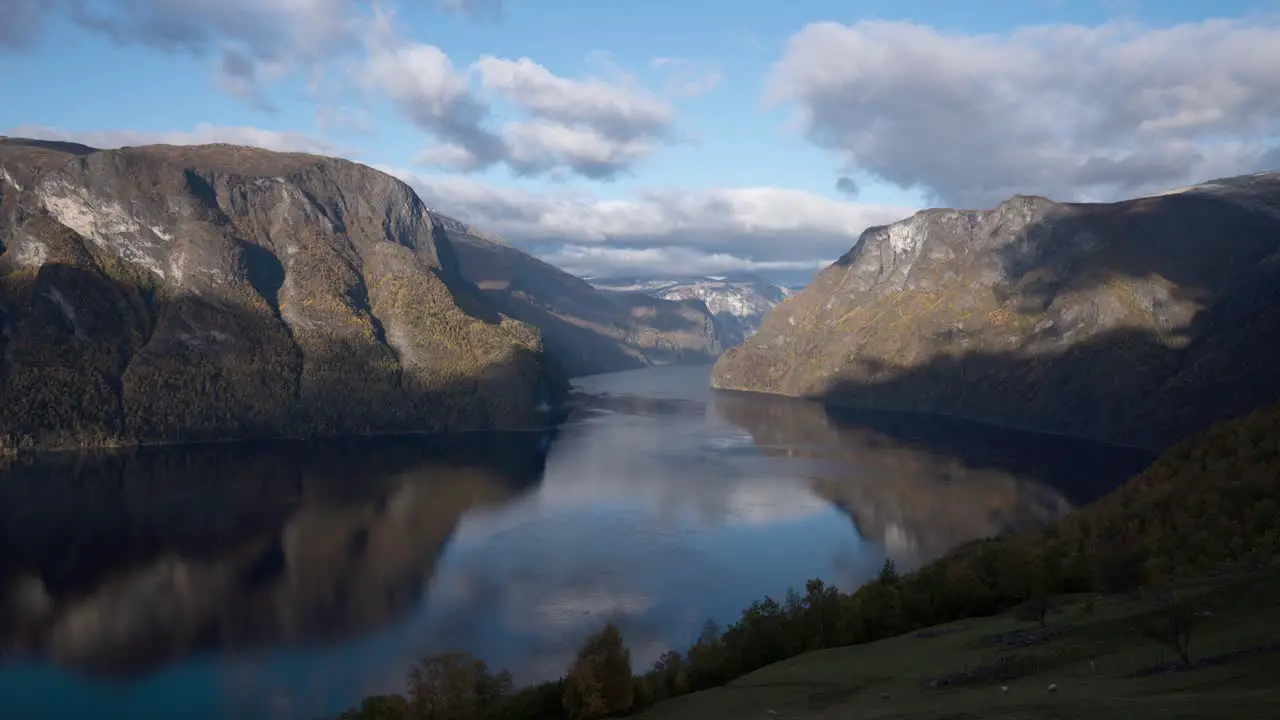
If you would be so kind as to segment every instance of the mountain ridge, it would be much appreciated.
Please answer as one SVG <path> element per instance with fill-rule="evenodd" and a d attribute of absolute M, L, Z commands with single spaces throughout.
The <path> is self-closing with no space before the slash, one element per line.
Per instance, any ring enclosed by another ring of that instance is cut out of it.
<path fill-rule="evenodd" d="M 470 225 L 434 211 L 458 255 L 461 274 L 476 285 L 500 312 L 535 326 L 542 332 L 549 353 L 571 377 L 670 364 L 711 362 L 721 353 L 722 341 L 716 319 L 704 302 L 695 298 L 670 299 L 607 293 L 583 280 Z"/>
<path fill-rule="evenodd" d="M 73 144 L 7 138 L 0 142 L 0 445 L 7 450 L 259 437 L 440 431 L 542 422 L 536 408 L 567 387 L 557 369 L 547 362 L 538 330 L 498 314 L 458 271 L 454 250 L 411 188 L 387 174 L 347 160 L 229 145 L 153 146 L 100 150 Z"/>
<path fill-rule="evenodd" d="M 758 330 L 765 315 L 782 300 L 791 295 L 792 291 L 750 273 L 730 273 L 723 275 L 662 275 L 630 276 L 587 279 L 597 288 L 611 293 L 640 295 L 670 300 L 702 300 L 715 318 L 721 345 L 726 348 L 739 344 Z"/>
<path fill-rule="evenodd" d="M 1270 348 L 1280 342 L 1280 246 L 1280 171 L 1214 180 L 1176 193 L 1111 203 L 1059 203 L 1039 196 L 1017 195 L 988 210 L 927 209 L 893 224 L 868 228 L 849 251 L 771 313 L 756 336 L 722 356 L 713 373 L 714 387 L 818 398 L 836 404 L 949 415 L 1014 427 L 1085 437 L 1154 449 L 1280 396 L 1280 383 L 1265 370 Z"/>

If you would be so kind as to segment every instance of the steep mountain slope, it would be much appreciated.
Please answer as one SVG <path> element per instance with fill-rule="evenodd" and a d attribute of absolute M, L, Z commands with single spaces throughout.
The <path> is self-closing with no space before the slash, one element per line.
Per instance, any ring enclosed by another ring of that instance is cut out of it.
<path fill-rule="evenodd" d="M 600 289 L 616 293 L 636 294 L 676 301 L 696 299 L 703 301 L 715 318 L 718 336 L 724 348 L 739 344 L 755 333 L 770 310 L 792 293 L 788 290 L 751 275 L 734 276 L 603 278 L 590 278 L 589 282 Z"/>
<path fill-rule="evenodd" d="M 432 213 L 456 249 L 462 274 L 481 288 L 490 302 L 504 314 L 541 329 L 548 351 L 571 377 L 664 364 L 713 361 L 721 349 L 714 319 L 701 299 L 668 300 L 637 295 L 617 295 L 604 293 L 576 277 L 454 219 Z"/>
<path fill-rule="evenodd" d="M 138 147 L 104 151 L 63 143 L 2 139 L 0 148 L 0 449 L 262 436 L 357 433 L 419 429 L 450 430 L 534 422 L 538 406 L 564 385 L 544 366 L 541 337 L 534 328 L 498 315 L 457 271 L 452 249 L 411 189 L 389 176 L 349 161 L 223 145 Z"/>
<path fill-rule="evenodd" d="M 1108 204 L 1065 204 L 1019 195 L 988 211 L 934 209 L 888 226 L 867 229 L 850 251 L 772 313 L 755 337 L 721 357 L 712 376 L 716 387 L 816 397 L 842 404 L 957 415 L 995 423 L 1157 448 L 1280 396 L 1280 380 L 1272 362 L 1280 342 L 1280 171 L 1220 180 L 1158 196 Z"/>

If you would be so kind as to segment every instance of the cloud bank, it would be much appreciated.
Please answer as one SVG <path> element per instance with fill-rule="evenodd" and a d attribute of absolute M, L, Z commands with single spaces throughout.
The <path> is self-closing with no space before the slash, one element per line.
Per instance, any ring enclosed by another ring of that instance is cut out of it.
<path fill-rule="evenodd" d="M 1016 193 L 1036 193 L 1063 200 L 1107 200 L 1149 194 L 1211 178 L 1280 167 L 1280 26 L 1271 21 L 1214 19 L 1164 28 L 1121 21 L 1094 27 L 1062 25 L 1021 28 L 1002 34 L 963 34 L 905 22 L 813 23 L 797 30 L 762 83 L 768 103 L 794 109 L 805 137 L 838 161 L 831 197 L 772 187 L 650 188 L 618 201 L 556 188 L 542 193 L 482 184 L 464 175 L 490 168 L 507 168 L 518 178 L 575 176 L 604 183 L 641 170 L 646 159 L 682 141 L 676 102 L 714 90 L 723 78 L 714 63 L 667 57 L 648 60 L 662 87 L 650 89 L 614 66 L 602 76 L 566 77 L 528 57 L 451 58 L 440 47 L 400 33 L 393 3 L 358 0 L 9 0 L 0 48 L 20 52 L 34 44 L 54 12 L 115 42 L 208 59 L 213 86 L 262 110 L 272 110 L 272 87 L 291 76 L 313 91 L 320 131 L 371 132 L 371 119 L 350 109 L 388 107 L 423 133 L 423 146 L 406 150 L 417 168 L 389 168 L 443 212 L 474 223 L 574 272 L 589 274 L 756 271 L 802 277 L 847 251 L 865 227 L 906 217 L 913 209 L 854 202 L 879 182 L 921 192 L 932 204 L 987 208 Z M 324 154 L 360 155 L 322 138 L 285 130 L 200 125 L 191 130 L 157 133 L 117 130 L 75 134 L 28 126 L 7 132 L 111 146 L 152 142 L 232 142 Z M 431 0 L 422 6 L 469 17 L 502 18 L 497 0 Z"/>
<path fill-rule="evenodd" d="M 1140 195 L 1191 182 L 1256 169 L 1280 134 L 1280 26 L 1241 20 L 1208 20 L 1161 29 L 1123 22 L 1093 27 L 1067 25 L 1023 28 L 1006 35 L 962 35 L 904 22 L 814 23 L 795 34 L 769 78 L 766 99 L 776 104 L 792 104 L 799 112 L 808 139 L 840 156 L 847 172 L 862 171 L 904 188 L 919 188 L 942 204 L 988 207 L 1015 193 L 1038 193 L 1061 199 L 1109 199 Z"/>
<path fill-rule="evenodd" d="M 600 200 L 588 194 L 570 192 L 530 193 L 451 176 L 422 176 L 402 168 L 379 167 L 411 184 L 428 205 L 486 229 L 573 273 L 596 276 L 679 272 L 688 273 L 760 272 L 782 277 L 807 277 L 846 251 L 865 227 L 891 222 L 910 214 L 910 208 L 841 202 L 799 190 L 765 187 L 725 188 L 696 191 L 648 190 L 629 200 Z"/>

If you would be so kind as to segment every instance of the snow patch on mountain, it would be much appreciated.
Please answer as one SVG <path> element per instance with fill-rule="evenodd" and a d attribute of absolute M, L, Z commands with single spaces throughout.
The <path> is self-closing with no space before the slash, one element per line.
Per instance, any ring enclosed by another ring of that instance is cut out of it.
<path fill-rule="evenodd" d="M 759 329 L 765 315 L 793 292 L 755 276 L 739 276 L 584 278 L 599 289 L 610 292 L 642 294 L 669 300 L 700 300 L 707 306 L 717 321 L 717 330 L 722 346 L 727 347 L 740 343 Z"/>

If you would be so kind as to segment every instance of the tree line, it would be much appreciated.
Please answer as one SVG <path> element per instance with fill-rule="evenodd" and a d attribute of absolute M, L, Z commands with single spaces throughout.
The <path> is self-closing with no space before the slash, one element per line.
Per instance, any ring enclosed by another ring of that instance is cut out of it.
<path fill-rule="evenodd" d="M 619 629 L 611 623 L 585 641 L 563 678 L 515 691 L 507 673 L 492 674 L 482 661 L 457 653 L 426 659 L 410 672 L 407 696 L 375 696 L 342 716 L 342 720 L 555 720 L 589 720 L 633 714 L 672 697 L 720 686 L 759 668 L 813 650 L 871 642 L 942 623 L 1016 609 L 1020 618 L 1044 624 L 1052 595 L 1083 592 L 1123 592 L 1144 588 L 1163 588 L 1178 577 L 1226 563 L 1263 563 L 1275 557 L 1280 547 L 1280 408 L 1280 404 L 1223 424 L 1167 450 L 1149 468 L 1106 497 L 1043 528 L 1010 536 L 974 541 L 911 573 L 902 573 L 887 559 L 877 579 L 848 594 L 815 578 L 806 584 L 803 595 L 792 589 L 779 601 L 767 596 L 755 602 L 726 628 L 708 620 L 695 642 L 684 652 L 669 651 L 637 676 Z M 1187 611 L 1171 603 L 1168 634 L 1185 660 L 1187 623 L 1178 621 Z"/>

